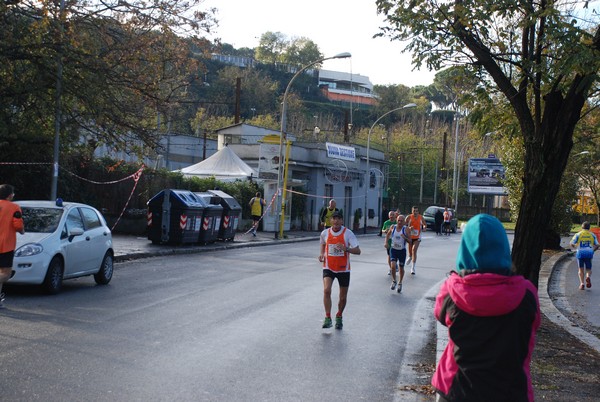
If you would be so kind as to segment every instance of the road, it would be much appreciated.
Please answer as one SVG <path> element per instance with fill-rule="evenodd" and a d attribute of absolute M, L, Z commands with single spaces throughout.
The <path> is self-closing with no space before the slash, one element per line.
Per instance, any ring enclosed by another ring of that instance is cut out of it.
<path fill-rule="evenodd" d="M 108 287 L 96 286 L 92 278 L 83 278 L 65 282 L 64 291 L 56 296 L 44 296 L 29 288 L 9 288 L 7 302 L 10 308 L 0 314 L 0 385 L 2 400 L 21 401 L 41 400 L 48 401 L 315 401 L 398 400 L 399 378 L 416 307 L 453 266 L 460 235 L 444 238 L 427 231 L 420 249 L 416 276 L 406 276 L 402 294 L 392 293 L 386 271 L 383 239 L 375 236 L 359 237 L 363 254 L 352 258 L 352 276 L 343 330 L 324 332 L 321 327 L 323 317 L 321 269 L 317 261 L 318 245 L 316 241 L 177 256 L 151 258 L 116 264 L 114 279 Z M 434 337 L 433 322 L 422 330 Z"/>

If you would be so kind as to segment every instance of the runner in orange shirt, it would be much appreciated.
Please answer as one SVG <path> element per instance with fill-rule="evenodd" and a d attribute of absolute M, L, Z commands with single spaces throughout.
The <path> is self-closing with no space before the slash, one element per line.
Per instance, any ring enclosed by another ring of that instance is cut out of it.
<path fill-rule="evenodd" d="M 418 207 L 414 206 L 412 208 L 412 214 L 408 215 L 406 219 L 406 225 L 408 226 L 410 235 L 412 242 L 408 246 L 408 258 L 405 265 L 411 264 L 411 274 L 415 276 L 415 267 L 417 259 L 417 252 L 419 245 L 421 241 L 421 232 L 426 230 L 426 223 L 422 216 L 419 213 Z"/>
<path fill-rule="evenodd" d="M 24 226 L 22 218 L 22 213 L 20 207 L 12 201 L 14 197 L 14 186 L 7 184 L 2 184 L 0 187 L 0 309 L 4 307 L 4 293 L 2 293 L 3 284 L 7 282 L 11 277 L 14 254 L 16 246 L 16 232 L 24 234 Z"/>

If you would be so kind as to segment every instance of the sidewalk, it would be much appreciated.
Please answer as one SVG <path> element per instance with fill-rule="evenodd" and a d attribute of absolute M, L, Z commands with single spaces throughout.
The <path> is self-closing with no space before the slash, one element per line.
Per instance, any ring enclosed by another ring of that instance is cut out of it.
<path fill-rule="evenodd" d="M 273 233 L 267 232 L 258 232 L 256 237 L 251 234 L 236 233 L 234 241 L 217 241 L 213 243 L 205 245 L 194 244 L 184 245 L 154 245 L 147 237 L 113 234 L 113 244 L 115 255 L 115 262 L 119 262 L 128 260 L 158 256 L 184 254 L 189 254 L 226 249 L 232 249 L 290 243 L 300 241 L 319 240 L 319 232 L 312 232 L 292 231 L 285 233 L 285 238 L 281 240 L 275 239 Z"/>

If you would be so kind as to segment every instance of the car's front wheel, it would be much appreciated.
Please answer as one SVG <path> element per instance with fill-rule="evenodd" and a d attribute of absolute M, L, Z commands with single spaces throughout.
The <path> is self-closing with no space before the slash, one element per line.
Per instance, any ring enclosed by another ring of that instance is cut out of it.
<path fill-rule="evenodd" d="M 94 276 L 95 282 L 100 285 L 106 285 L 111 281 L 113 273 L 113 257 L 109 250 L 107 251 L 103 259 L 99 270 Z"/>
<path fill-rule="evenodd" d="M 60 257 L 56 256 L 50 261 L 48 268 L 42 287 L 45 292 L 49 294 L 58 294 L 62 287 L 64 267 L 63 261 Z"/>

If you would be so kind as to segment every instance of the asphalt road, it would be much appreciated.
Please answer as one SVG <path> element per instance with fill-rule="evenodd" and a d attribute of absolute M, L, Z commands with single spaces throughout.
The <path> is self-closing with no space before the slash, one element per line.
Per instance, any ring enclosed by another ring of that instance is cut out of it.
<path fill-rule="evenodd" d="M 352 277 L 343 331 L 323 331 L 322 285 L 317 241 L 144 259 L 117 264 L 113 280 L 109 286 L 96 286 L 92 277 L 66 281 L 63 292 L 56 296 L 45 296 L 30 288 L 8 288 L 8 308 L 0 317 L 0 399 L 15 401 L 299 401 L 387 401 L 398 400 L 403 359 L 415 325 L 426 326 L 421 332 L 435 339 L 434 325 L 415 321 L 417 306 L 423 307 L 423 297 L 444 278 L 454 261 L 459 236 L 444 238 L 427 231 L 420 249 L 416 276 L 406 275 L 402 294 L 392 293 L 386 270 L 383 238 L 372 236 L 359 238 L 364 254 L 352 257 Z M 334 290 L 334 307 L 338 295 Z"/>

